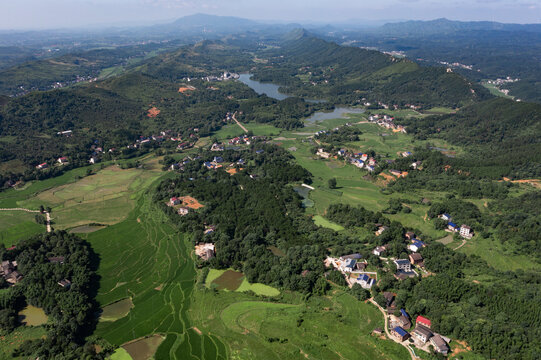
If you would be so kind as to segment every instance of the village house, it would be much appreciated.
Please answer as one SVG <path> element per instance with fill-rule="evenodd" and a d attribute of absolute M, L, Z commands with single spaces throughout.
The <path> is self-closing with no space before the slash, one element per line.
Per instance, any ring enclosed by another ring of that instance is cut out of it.
<path fill-rule="evenodd" d="M 375 167 L 371 165 L 367 165 L 366 168 L 369 172 L 373 172 L 375 169 Z"/>
<path fill-rule="evenodd" d="M 36 168 L 41 170 L 44 169 L 48 168 L 48 164 L 47 163 L 44 163 L 37 165 Z"/>
<path fill-rule="evenodd" d="M 169 201 L 169 206 L 173 206 L 178 205 L 182 203 L 182 200 L 180 198 L 176 197 L 171 197 Z"/>
<path fill-rule="evenodd" d="M 462 237 L 470 239 L 473 236 L 471 232 L 471 228 L 468 226 L 463 224 L 460 228 L 460 234 Z"/>
<path fill-rule="evenodd" d="M 214 257 L 215 255 L 215 245 L 212 243 L 199 243 L 199 244 L 195 246 L 195 251 L 196 255 L 200 257 L 202 260 L 207 261 Z"/>
<path fill-rule="evenodd" d="M 407 330 L 408 329 L 411 327 L 411 322 L 409 318 L 403 315 L 401 315 L 398 319 L 398 324 L 403 328 Z"/>
<path fill-rule="evenodd" d="M 448 225 L 448 230 L 455 232 L 458 232 L 459 230 L 459 229 L 458 225 L 454 224 L 453 222 L 449 222 Z"/>
<path fill-rule="evenodd" d="M 355 254 L 344 255 L 340 257 L 340 260 L 345 261 L 343 260 L 353 259 L 358 260 L 362 258 L 362 255 L 358 253 L 353 253 Z"/>
<path fill-rule="evenodd" d="M 377 247 L 373 250 L 373 254 L 377 256 L 381 256 L 386 250 L 387 249 L 383 246 L 379 246 Z"/>
<path fill-rule="evenodd" d="M 450 221 L 451 220 L 451 216 L 449 214 L 445 213 L 443 214 L 442 215 L 441 213 L 440 218 L 446 221 Z"/>
<path fill-rule="evenodd" d="M 405 239 L 411 240 L 415 238 L 415 233 L 414 233 L 410 231 L 411 232 L 406 232 L 405 237 L 407 238 Z"/>
<path fill-rule="evenodd" d="M 90 164 L 94 164 L 100 161 L 99 160 L 98 158 L 93 156 L 93 157 L 90 158 L 89 161 Z"/>
<path fill-rule="evenodd" d="M 431 321 L 428 319 L 424 317 L 419 315 L 416 319 L 416 325 L 420 325 L 424 326 L 428 328 L 431 328 Z"/>
<path fill-rule="evenodd" d="M 68 164 L 68 158 L 66 157 L 59 157 L 57 160 L 58 163 L 62 165 L 66 164 L 67 162 Z"/>
<path fill-rule="evenodd" d="M 63 131 L 57 132 L 57 135 L 62 135 L 67 137 L 71 136 L 73 132 L 71 131 L 73 130 L 65 130 L 67 131 Z"/>
<path fill-rule="evenodd" d="M 423 247 L 425 246 L 425 243 L 419 240 L 415 239 L 413 239 L 412 243 L 408 245 L 408 249 L 413 252 L 417 252 L 418 251 Z"/>
<path fill-rule="evenodd" d="M 396 309 L 395 294 L 394 294 L 390 292 L 385 292 L 384 291 L 383 296 L 385 300 L 385 305 L 387 313 L 393 313 Z"/>
<path fill-rule="evenodd" d="M 331 155 L 330 153 L 326 152 L 321 148 L 318 149 L 316 154 L 321 157 L 325 159 L 328 159 Z"/>
<path fill-rule="evenodd" d="M 397 268 L 397 271 L 407 272 L 411 272 L 411 264 L 409 260 L 405 259 L 398 259 L 393 261 Z"/>
<path fill-rule="evenodd" d="M 213 143 L 211 147 L 211 151 L 224 151 L 224 146 L 223 144 Z"/>
<path fill-rule="evenodd" d="M 190 210 L 189 208 L 185 207 L 180 207 L 177 212 L 179 215 L 184 216 L 188 214 Z"/>
<path fill-rule="evenodd" d="M 408 151 L 402 152 L 402 157 L 408 157 L 412 155 L 412 153 Z"/>
<path fill-rule="evenodd" d="M 422 163 L 419 161 L 415 161 L 417 162 L 413 162 L 410 166 L 412 168 L 415 170 L 416 170 L 420 167 Z"/>
<path fill-rule="evenodd" d="M 371 278 L 366 274 L 361 274 L 356 280 L 357 283 L 361 285 L 364 289 L 371 289 L 371 287 L 375 284 L 375 280 L 372 278 Z"/>
<path fill-rule="evenodd" d="M 64 288 L 65 288 L 69 289 L 71 286 L 71 281 L 67 279 L 64 279 L 60 281 L 59 280 L 58 285 L 59 285 Z"/>
<path fill-rule="evenodd" d="M 381 226 L 377 228 L 379 229 L 374 233 L 378 236 L 381 235 L 384 231 L 388 229 L 388 227 L 386 226 Z"/>
<path fill-rule="evenodd" d="M 16 270 L 17 266 L 17 262 L 16 261 L 12 261 L 6 260 L 7 261 L 2 261 L 0 268 L 0 274 L 8 283 L 13 285 L 17 283 L 22 279 L 22 275 Z"/>
<path fill-rule="evenodd" d="M 430 329 L 422 325 L 417 325 L 413 333 L 414 336 L 420 341 L 424 344 L 425 343 L 433 336 L 433 334 Z"/>
<path fill-rule="evenodd" d="M 360 271 L 364 271 L 366 269 L 367 265 L 367 263 L 365 262 L 357 262 L 355 266 L 355 270 Z"/>
<path fill-rule="evenodd" d="M 424 266 L 423 260 L 423 257 L 418 253 L 413 253 L 409 255 L 409 259 L 412 265 Z"/>
<path fill-rule="evenodd" d="M 356 262 L 356 260 L 354 259 L 347 259 L 341 263 L 341 271 L 346 272 L 352 272 L 355 266 Z"/>
<path fill-rule="evenodd" d="M 410 337 L 409 333 L 401 327 L 399 326 L 396 327 L 392 329 L 392 335 L 396 337 L 402 342 L 406 340 Z"/>
<path fill-rule="evenodd" d="M 433 345 L 435 350 L 440 353 L 444 355 L 447 355 L 450 349 L 448 345 L 444 339 L 438 334 L 433 334 L 435 335 L 430 338 L 430 343 Z"/>

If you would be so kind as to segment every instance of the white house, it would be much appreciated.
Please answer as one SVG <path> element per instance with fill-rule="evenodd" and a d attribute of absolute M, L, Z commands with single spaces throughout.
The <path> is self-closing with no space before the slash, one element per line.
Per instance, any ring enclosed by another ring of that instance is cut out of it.
<path fill-rule="evenodd" d="M 460 235 L 463 237 L 467 238 L 471 238 L 472 237 L 471 228 L 468 226 L 463 224 L 460 228 Z"/>
<path fill-rule="evenodd" d="M 377 256 L 381 256 L 386 250 L 386 248 L 382 246 L 380 246 L 376 247 L 373 251 L 373 254 Z"/>
<path fill-rule="evenodd" d="M 396 266 L 398 271 L 409 272 L 411 271 L 411 264 L 409 260 L 405 259 L 398 259 L 393 261 Z"/>
<path fill-rule="evenodd" d="M 328 159 L 331 155 L 330 153 L 326 152 L 321 148 L 320 147 L 317 151 L 317 155 L 325 159 Z"/>

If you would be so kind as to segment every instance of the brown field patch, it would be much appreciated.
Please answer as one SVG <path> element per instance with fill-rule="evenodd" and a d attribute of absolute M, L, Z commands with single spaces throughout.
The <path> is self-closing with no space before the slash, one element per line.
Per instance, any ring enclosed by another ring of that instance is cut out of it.
<path fill-rule="evenodd" d="M 184 93 L 188 91 L 192 91 L 196 90 L 196 88 L 192 86 L 186 85 L 184 85 L 180 87 L 179 88 L 178 92 L 180 93 Z"/>
<path fill-rule="evenodd" d="M 502 181 L 504 181 L 521 184 L 527 184 L 532 185 L 532 186 L 537 188 L 541 188 L 541 180 L 539 179 L 528 179 L 516 180 L 512 180 L 508 178 L 504 177 Z"/>
<path fill-rule="evenodd" d="M 216 284 L 218 290 L 225 290 L 234 291 L 240 287 L 244 278 L 244 274 L 242 273 L 231 270 L 227 270 L 219 277 L 212 281 L 212 284 Z"/>
<path fill-rule="evenodd" d="M 157 117 L 160 112 L 161 112 L 158 108 L 154 107 L 153 107 L 149 109 L 148 112 L 147 116 L 151 118 L 153 118 Z"/>
<path fill-rule="evenodd" d="M 198 209 L 203 207 L 205 206 L 200 203 L 194 198 L 190 196 L 183 196 L 178 198 L 182 201 L 182 205 L 181 206 L 190 208 L 191 209 Z"/>

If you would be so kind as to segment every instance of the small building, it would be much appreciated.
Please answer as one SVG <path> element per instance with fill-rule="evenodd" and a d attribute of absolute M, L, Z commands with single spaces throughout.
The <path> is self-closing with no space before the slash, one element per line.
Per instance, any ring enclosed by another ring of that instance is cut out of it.
<path fill-rule="evenodd" d="M 353 254 L 345 255 L 344 255 L 340 257 L 340 260 L 344 260 L 353 259 L 358 260 L 362 258 L 362 255 L 358 253 Z"/>
<path fill-rule="evenodd" d="M 413 333 L 414 336 L 420 341 L 424 344 L 425 343 L 433 336 L 433 334 L 430 329 L 422 325 L 417 325 Z"/>
<path fill-rule="evenodd" d="M 355 265 L 355 270 L 362 271 L 366 270 L 367 264 L 366 262 L 357 262 Z"/>
<path fill-rule="evenodd" d="M 387 308 L 388 312 L 390 311 L 388 310 L 394 311 L 394 304 L 395 294 L 394 294 L 390 292 L 385 292 L 384 291 L 383 296 L 385 300 L 385 305 Z"/>
<path fill-rule="evenodd" d="M 386 230 L 389 228 L 386 226 L 380 226 L 379 228 L 378 226 L 378 230 L 374 233 L 379 236 L 380 235 Z"/>
<path fill-rule="evenodd" d="M 410 317 L 408 313 L 407 313 L 405 309 L 401 308 L 403 309 L 400 309 L 400 312 L 402 316 L 404 316 L 409 319 Z"/>
<path fill-rule="evenodd" d="M 445 213 L 441 215 L 440 214 L 441 219 L 442 219 L 446 221 L 450 221 L 451 220 L 451 216 L 449 214 Z"/>
<path fill-rule="evenodd" d="M 419 315 L 416 319 L 416 325 L 422 325 L 428 328 L 431 328 L 431 321 L 428 319 L 424 317 Z"/>
<path fill-rule="evenodd" d="M 405 237 L 407 238 L 405 239 L 412 240 L 415 238 L 415 233 L 414 233 L 410 231 L 411 232 L 406 232 Z"/>
<path fill-rule="evenodd" d="M 447 355 L 450 349 L 448 345 L 445 341 L 439 334 L 436 334 L 430 338 L 430 343 L 433 345 L 435 350 L 440 353 L 444 355 Z"/>
<path fill-rule="evenodd" d="M 325 159 L 328 159 L 331 155 L 330 153 L 326 152 L 321 148 L 318 149 L 316 154 L 321 157 Z"/>
<path fill-rule="evenodd" d="M 392 174 L 399 177 L 402 175 L 402 171 L 397 170 L 393 169 L 392 169 L 390 170 L 389 170 L 391 174 Z"/>
<path fill-rule="evenodd" d="M 58 264 L 64 264 L 65 258 L 64 256 L 59 256 L 55 257 L 49 257 L 48 259 L 49 263 Z"/>
<path fill-rule="evenodd" d="M 408 249 L 413 252 L 417 252 L 418 251 L 423 247 L 425 246 L 424 242 L 414 239 L 414 241 L 410 244 L 408 245 Z"/>
<path fill-rule="evenodd" d="M 409 255 L 409 259 L 411 264 L 414 265 L 422 266 L 423 264 L 423 257 L 418 253 L 413 253 Z"/>
<path fill-rule="evenodd" d="M 48 168 L 48 164 L 46 163 L 42 163 L 38 165 L 37 164 L 36 168 L 41 170 L 44 169 Z"/>
<path fill-rule="evenodd" d="M 463 224 L 460 228 L 460 235 L 465 238 L 471 238 L 472 236 L 471 232 L 471 228 L 468 226 Z"/>
<path fill-rule="evenodd" d="M 373 250 L 373 254 L 377 256 L 381 256 L 386 250 L 387 249 L 383 246 L 379 246 L 377 247 Z"/>
<path fill-rule="evenodd" d="M 409 260 L 405 259 L 398 259 L 393 261 L 396 266 L 398 271 L 406 272 L 410 272 L 411 270 L 411 264 Z"/>
<path fill-rule="evenodd" d="M 222 163 L 224 161 L 223 157 L 219 156 L 218 157 L 214 157 L 213 162 L 217 164 L 220 163 Z"/>
<path fill-rule="evenodd" d="M 98 158 L 93 156 L 93 157 L 90 158 L 89 161 L 90 164 L 95 164 L 100 161 L 99 160 Z"/>
<path fill-rule="evenodd" d="M 408 151 L 406 151 L 401 154 L 403 157 L 408 157 L 412 155 L 412 153 Z"/>
<path fill-rule="evenodd" d="M 398 326 L 392 329 L 392 335 L 398 338 L 401 342 L 407 340 L 410 336 L 410 334 L 400 326 Z"/>
<path fill-rule="evenodd" d="M 369 172 L 373 172 L 375 169 L 375 167 L 371 165 L 367 165 L 369 166 L 366 166 L 366 168 Z"/>
<path fill-rule="evenodd" d="M 355 266 L 356 262 L 356 260 L 354 259 L 346 259 L 342 264 L 342 271 L 347 272 L 352 272 Z"/>
<path fill-rule="evenodd" d="M 379 328 L 375 328 L 373 331 L 374 334 L 381 335 L 383 334 L 383 329 L 378 327 Z"/>
<path fill-rule="evenodd" d="M 176 197 L 171 197 L 169 201 L 169 205 L 172 206 L 178 205 L 182 203 L 182 200 L 180 198 Z"/>
<path fill-rule="evenodd" d="M 177 212 L 179 215 L 184 216 L 188 214 L 190 210 L 189 208 L 185 207 L 180 207 Z"/>
<path fill-rule="evenodd" d="M 58 285 L 59 285 L 63 288 L 65 288 L 69 289 L 71 286 L 71 281 L 67 279 L 64 279 L 60 281 L 59 280 Z"/>
<path fill-rule="evenodd" d="M 411 322 L 409 318 L 403 315 L 402 315 L 398 318 L 398 322 L 402 328 L 407 329 L 409 329 L 411 326 Z"/>
<path fill-rule="evenodd" d="M 57 160 L 58 163 L 62 165 L 66 164 L 67 162 L 68 164 L 68 158 L 66 157 L 59 157 Z"/>
<path fill-rule="evenodd" d="M 455 232 L 458 232 L 459 231 L 459 227 L 454 223 L 453 222 L 449 222 L 448 225 L 448 230 Z"/>
<path fill-rule="evenodd" d="M 366 274 L 361 274 L 356 280 L 357 283 L 361 285 L 364 289 L 371 289 L 371 287 L 375 284 L 375 280 L 372 278 L 371 278 Z"/>

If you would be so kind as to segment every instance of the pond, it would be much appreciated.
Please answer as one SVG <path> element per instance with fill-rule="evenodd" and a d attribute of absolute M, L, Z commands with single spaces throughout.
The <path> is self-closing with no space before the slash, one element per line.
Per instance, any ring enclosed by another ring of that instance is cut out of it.
<path fill-rule="evenodd" d="M 269 97 L 273 98 L 277 100 L 283 100 L 292 96 L 279 92 L 280 85 L 270 83 L 263 83 L 259 81 L 251 79 L 252 74 L 247 74 L 240 74 L 239 81 L 240 81 L 248 86 L 253 89 L 256 93 L 260 95 L 264 94 Z M 304 99 L 304 101 L 311 103 L 324 103 L 328 101 L 325 99 Z"/>
<path fill-rule="evenodd" d="M 133 303 L 131 298 L 127 298 L 122 300 L 121 300 L 105 306 L 102 308 L 102 312 L 100 316 L 100 321 L 115 321 L 128 315 L 129 311 L 133 308 Z"/>
<path fill-rule="evenodd" d="M 306 208 L 314 206 L 314 202 L 309 198 L 309 194 L 310 190 L 309 188 L 302 186 L 297 186 L 292 189 L 297 193 L 297 194 L 303 198 L 302 202 L 302 206 Z"/>
<path fill-rule="evenodd" d="M 44 324 L 47 322 L 48 318 L 43 309 L 29 305 L 19 312 L 19 320 L 23 325 L 28 326 L 39 326 Z"/>
<path fill-rule="evenodd" d="M 306 122 L 310 123 L 314 123 L 318 121 L 322 121 L 327 120 L 341 118 L 348 118 L 347 114 L 361 114 L 365 112 L 365 109 L 354 108 L 348 107 L 337 107 L 331 112 L 317 112 L 305 120 Z"/>
<path fill-rule="evenodd" d="M 228 290 L 233 291 L 237 290 L 242 283 L 244 278 L 244 273 L 238 272 L 231 270 L 227 270 L 219 277 L 212 281 L 212 284 L 217 284 L 217 290 Z"/>

